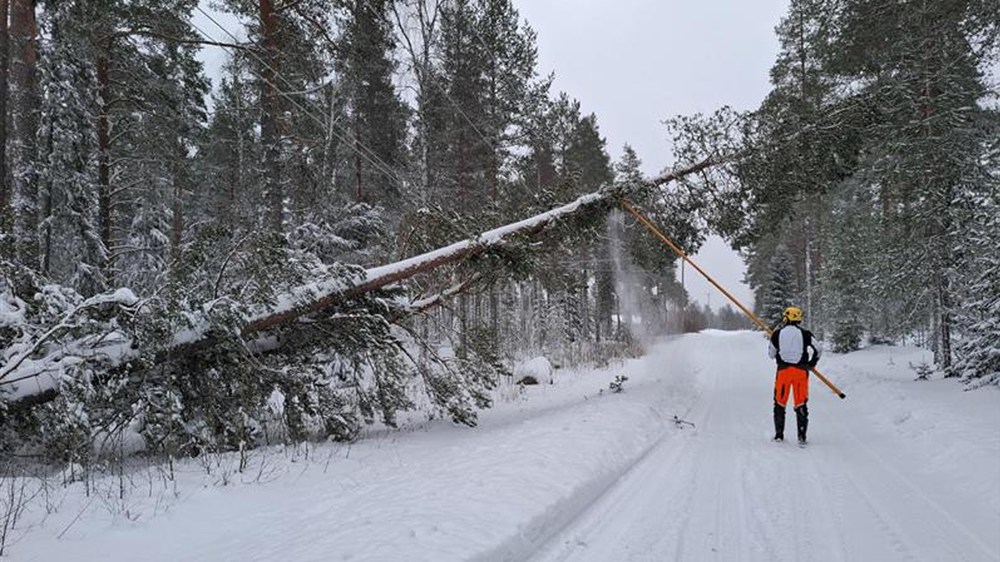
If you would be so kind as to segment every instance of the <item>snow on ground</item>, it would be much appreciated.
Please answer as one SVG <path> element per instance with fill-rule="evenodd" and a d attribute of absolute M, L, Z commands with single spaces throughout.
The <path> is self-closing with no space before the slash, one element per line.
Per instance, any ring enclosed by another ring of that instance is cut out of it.
<path fill-rule="evenodd" d="M 529 387 L 523 400 L 505 403 L 484 414 L 481 426 L 470 430 L 439 422 L 418 424 L 398 432 L 373 432 L 358 444 L 258 451 L 244 474 L 235 473 L 235 455 L 178 462 L 176 485 L 165 486 L 163 468 L 137 470 L 128 476 L 130 493 L 121 501 L 118 479 L 99 480 L 87 496 L 83 485 L 50 489 L 51 514 L 37 504 L 24 518 L 9 552 L 11 560 L 398 561 L 600 560 L 859 560 L 1000 561 L 1000 391 L 962 392 L 954 381 L 913 382 L 908 363 L 921 361 L 921 350 L 881 347 L 826 359 L 820 367 L 849 397 L 841 402 L 816 380 L 811 381 L 811 444 L 806 448 L 769 442 L 772 374 L 763 337 L 749 333 L 706 332 L 658 342 L 647 356 L 603 371 L 556 371 L 556 384 Z M 608 393 L 608 384 L 619 373 L 630 377 L 622 394 Z M 697 425 L 680 427 L 671 420 L 675 415 Z"/>

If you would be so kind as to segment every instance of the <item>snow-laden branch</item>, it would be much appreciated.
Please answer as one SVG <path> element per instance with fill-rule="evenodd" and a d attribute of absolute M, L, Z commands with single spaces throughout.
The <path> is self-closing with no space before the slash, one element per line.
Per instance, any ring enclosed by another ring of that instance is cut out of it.
<path fill-rule="evenodd" d="M 126 306 L 133 306 L 139 301 L 132 291 L 123 287 L 111 293 L 100 294 L 87 299 L 66 313 L 57 324 L 40 336 L 29 346 L 15 355 L 0 370 L 0 385 L 7 384 L 26 378 L 23 374 L 12 376 L 24 362 L 39 351 L 45 343 L 62 333 L 78 326 L 74 321 L 82 312 L 107 304 L 116 304 Z"/>
<path fill-rule="evenodd" d="M 465 280 L 449 287 L 437 294 L 414 301 L 407 305 L 406 310 L 411 313 L 418 313 L 423 312 L 438 305 L 454 296 L 462 293 L 482 280 L 482 276 L 477 272 Z"/>

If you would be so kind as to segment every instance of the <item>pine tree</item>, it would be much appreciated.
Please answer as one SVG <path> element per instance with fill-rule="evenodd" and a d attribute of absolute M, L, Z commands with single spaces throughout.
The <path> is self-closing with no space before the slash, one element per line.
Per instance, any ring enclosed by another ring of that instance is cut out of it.
<path fill-rule="evenodd" d="M 442 9 L 440 56 L 442 60 L 438 86 L 445 101 L 451 106 L 446 113 L 447 117 L 444 141 L 449 168 L 444 178 L 444 186 L 451 205 L 461 213 L 468 214 L 474 207 L 478 198 L 485 190 L 485 180 L 489 150 L 489 141 L 484 134 L 486 89 L 484 73 L 487 56 L 482 44 L 477 37 L 475 28 L 478 24 L 478 14 L 473 0 L 457 0 Z"/>
<path fill-rule="evenodd" d="M 213 97 L 213 111 L 204 148 L 204 166 L 212 172 L 208 174 L 212 187 L 203 194 L 205 208 L 236 236 L 253 223 L 256 204 L 264 195 L 255 187 L 261 184 L 252 172 L 253 168 L 251 163 L 259 161 L 261 156 L 255 133 L 255 97 L 251 90 L 252 79 L 248 79 L 245 70 L 246 63 L 242 57 L 230 57 L 223 67 L 223 76 L 219 87 Z"/>
<path fill-rule="evenodd" d="M 14 236 L 17 256 L 20 264 L 30 268 L 40 268 L 39 222 L 38 149 L 37 133 L 39 120 L 40 98 L 38 83 L 38 60 L 36 12 L 34 0 L 11 0 L 10 11 L 10 39 L 11 109 L 14 136 L 11 145 L 11 167 L 12 181 L 11 198 L 14 217 Z"/>
<path fill-rule="evenodd" d="M 979 67 L 987 62 L 974 48 L 975 43 L 993 37 L 998 24 L 993 11 L 977 0 L 961 0 L 953 2 L 902 3 L 886 8 L 881 2 L 863 1 L 849 3 L 841 16 L 838 55 L 831 66 L 834 70 L 873 80 L 870 92 L 877 96 L 879 119 L 866 131 L 871 152 L 879 155 L 868 173 L 878 176 L 889 220 L 900 224 L 900 236 L 906 246 L 921 246 L 929 250 L 925 256 L 910 252 L 904 254 L 905 263 L 897 265 L 907 272 L 905 293 L 923 295 L 909 303 L 904 316 L 916 315 L 918 310 L 933 311 L 935 363 L 950 374 L 955 291 L 952 282 L 957 266 L 953 249 L 960 225 L 970 218 L 960 203 L 963 186 L 984 186 L 985 180 L 976 161 L 981 150 L 983 129 L 975 125 L 983 119 L 984 109 L 977 103 L 987 93 Z"/>
<path fill-rule="evenodd" d="M 8 112 L 10 53 L 9 0 L 0 0 L 0 115 L 7 116 Z M 0 232 L 5 236 L 9 234 L 11 216 L 9 207 L 11 183 L 8 178 L 8 172 L 9 168 L 7 152 L 8 140 L 8 120 L 5 116 L 0 122 Z"/>
<path fill-rule="evenodd" d="M 522 25 L 519 14 L 512 0 L 479 0 L 477 25 L 472 28 L 474 37 L 481 47 L 485 58 L 483 72 L 485 90 L 484 121 L 480 128 L 487 143 L 486 167 L 487 197 L 498 199 L 506 175 L 506 165 L 518 140 L 538 102 L 534 83 L 537 61 L 536 35 L 526 24 Z"/>

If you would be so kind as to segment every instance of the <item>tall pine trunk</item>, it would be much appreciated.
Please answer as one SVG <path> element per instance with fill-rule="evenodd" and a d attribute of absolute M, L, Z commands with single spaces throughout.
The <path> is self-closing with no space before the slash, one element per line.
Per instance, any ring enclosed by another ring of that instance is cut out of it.
<path fill-rule="evenodd" d="M 35 269 L 39 268 L 39 206 L 37 134 L 39 122 L 40 98 L 38 81 L 35 7 L 34 0 L 11 0 L 10 34 L 12 41 L 10 67 L 13 80 L 12 110 L 15 146 L 15 153 L 12 159 L 13 181 L 11 193 L 14 213 L 14 230 L 19 263 Z"/>
<path fill-rule="evenodd" d="M 8 112 L 7 107 L 8 87 L 9 51 L 9 29 L 8 24 L 9 0 L 0 0 L 0 232 L 9 232 L 9 216 L 10 186 L 8 182 L 7 149 L 7 132 Z"/>
<path fill-rule="evenodd" d="M 280 49 L 278 36 L 278 23 L 272 0 L 259 0 L 259 13 L 261 24 L 263 48 L 263 62 L 261 72 L 263 79 L 262 90 L 261 136 L 264 152 L 265 197 L 269 208 L 271 230 L 280 233 L 283 229 L 283 199 L 280 163 L 280 141 L 279 122 L 281 109 L 280 102 L 280 93 L 278 87 L 279 57 Z"/>
<path fill-rule="evenodd" d="M 183 194 L 185 178 L 186 162 L 183 142 L 178 138 L 172 173 L 171 208 L 171 252 L 173 267 L 177 267 L 180 264 L 184 225 L 183 204 Z"/>
<path fill-rule="evenodd" d="M 38 187 L 41 200 L 41 270 L 45 275 L 49 275 L 51 269 L 52 240 L 54 201 L 57 191 L 57 185 L 49 178 L 44 184 Z M 45 141 L 45 159 L 48 160 L 51 156 L 53 151 L 54 135 L 53 116 L 49 115 L 48 129 Z"/>
<path fill-rule="evenodd" d="M 101 37 L 98 58 L 96 64 L 96 75 L 100 105 L 97 131 L 98 135 L 98 215 L 100 239 L 105 251 L 112 246 L 111 190 L 110 181 L 110 155 L 111 147 L 109 114 L 111 105 L 110 64 L 111 49 L 110 44 L 110 36 Z M 103 264 L 107 281 L 113 285 L 112 263 L 107 259 Z"/>

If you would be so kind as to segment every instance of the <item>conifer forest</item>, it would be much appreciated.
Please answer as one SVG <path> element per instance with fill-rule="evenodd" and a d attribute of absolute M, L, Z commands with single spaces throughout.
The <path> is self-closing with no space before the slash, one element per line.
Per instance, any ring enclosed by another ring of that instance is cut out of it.
<path fill-rule="evenodd" d="M 946 384 L 949 394 L 995 404 L 1000 368 L 1000 3 L 995 0 L 788 0 L 774 30 L 778 46 L 765 99 L 749 111 L 722 106 L 702 113 L 653 115 L 673 164 L 650 176 L 633 146 L 610 146 L 598 115 L 539 63 L 539 36 L 514 0 L 0 0 L 0 467 L 0 472 L 59 472 L 62 483 L 91 482 L 141 461 L 161 466 L 208 458 L 237 458 L 237 474 L 251 469 L 255 451 L 364 442 L 373 435 L 402 435 L 415 424 L 457 425 L 471 440 L 486 413 L 569 372 L 609 369 L 624 377 L 603 386 L 600 399 L 638 400 L 642 383 L 623 366 L 657 356 L 662 346 L 756 328 L 735 306 L 707 307 L 687 291 L 678 257 L 621 205 L 633 205 L 694 260 L 709 236 L 720 236 L 743 261 L 754 313 L 774 325 L 790 305 L 806 310 L 806 323 L 834 362 L 885 349 L 920 353 L 917 375 Z M 23 506 L 10 493 L 0 509 L 0 559 Z M 760 385 L 762 423 L 771 424 L 770 370 Z M 198 58 L 205 48 L 225 55 L 217 73 Z M 996 544 L 982 544 L 984 555 L 936 560 L 994 560 Z M 674 76 L 674 89 L 696 78 Z M 727 353 L 725 342 L 706 355 Z"/>

